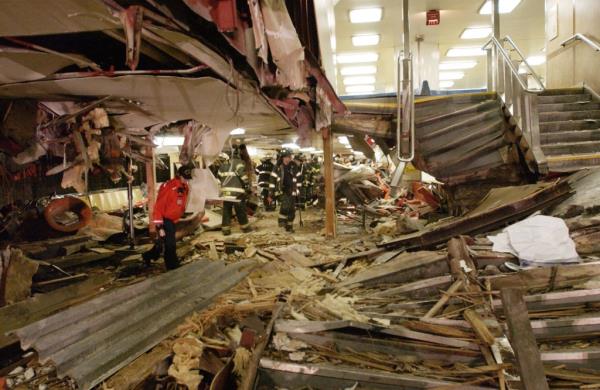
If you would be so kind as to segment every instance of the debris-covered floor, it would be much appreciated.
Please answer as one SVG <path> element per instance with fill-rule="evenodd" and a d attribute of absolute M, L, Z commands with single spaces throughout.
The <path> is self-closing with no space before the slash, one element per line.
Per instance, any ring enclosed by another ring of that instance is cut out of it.
<path fill-rule="evenodd" d="M 581 172 L 569 178 L 531 185 L 493 190 L 476 208 L 462 217 L 441 219 L 405 235 L 406 219 L 387 216 L 380 225 L 372 217 L 363 222 L 361 215 L 338 215 L 338 237 L 328 240 L 323 233 L 323 210 L 311 207 L 302 212 L 303 223 L 292 235 L 277 227 L 277 213 L 261 213 L 253 219 L 254 232 L 224 237 L 219 230 L 201 230 L 179 241 L 178 251 L 186 259 L 182 268 L 164 273 L 162 261 L 145 266 L 137 250 L 88 243 L 61 257 L 96 258 L 71 268 L 68 260 L 63 262 L 71 278 L 82 275 L 80 280 L 0 309 L 2 340 L 2 379 L 8 388 L 51 389 L 98 386 L 105 389 L 149 388 L 274 389 L 510 389 L 529 385 L 546 376 L 551 389 L 591 389 L 600 387 L 600 316 L 599 217 L 592 201 L 595 190 L 590 184 L 599 172 Z M 69 250 L 77 236 L 68 241 L 40 248 L 30 244 L 22 248 L 27 255 Z M 12 251 L 10 260 L 23 262 L 19 274 L 34 273 L 19 250 Z M 53 262 L 37 261 L 38 267 L 51 267 Z"/>

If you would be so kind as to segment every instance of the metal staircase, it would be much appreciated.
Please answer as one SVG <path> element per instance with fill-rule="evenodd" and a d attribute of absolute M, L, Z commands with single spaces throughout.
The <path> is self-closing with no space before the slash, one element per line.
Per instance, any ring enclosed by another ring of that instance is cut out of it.
<path fill-rule="evenodd" d="M 592 167 L 600 167 L 600 102 L 594 101 L 591 94 L 586 92 L 582 87 L 575 89 L 563 89 L 547 90 L 538 97 L 538 103 L 540 138 L 541 147 L 545 155 L 549 170 L 555 172 L 567 172 Z"/>

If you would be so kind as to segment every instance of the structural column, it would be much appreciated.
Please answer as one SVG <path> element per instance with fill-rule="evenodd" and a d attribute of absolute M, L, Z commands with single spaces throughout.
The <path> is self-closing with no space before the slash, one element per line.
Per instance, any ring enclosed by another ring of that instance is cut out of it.
<path fill-rule="evenodd" d="M 146 147 L 146 155 L 150 160 L 146 162 L 145 168 L 146 170 L 147 196 L 147 203 L 149 222 L 149 231 L 151 235 L 156 234 L 156 227 L 153 221 L 152 216 L 155 204 L 156 198 L 156 182 L 155 171 L 154 156 L 154 152 L 153 148 Z M 153 136 L 151 135 L 147 137 L 150 142 L 154 141 L 153 140 Z"/>
<path fill-rule="evenodd" d="M 325 225 L 325 233 L 327 237 L 335 238 L 336 232 L 335 199 L 334 179 L 333 168 L 333 139 L 330 127 L 326 127 L 321 129 L 323 140 L 324 164 L 324 176 L 325 198 L 325 212 L 326 216 Z"/>
<path fill-rule="evenodd" d="M 496 47 L 494 45 L 492 48 L 492 59 L 488 53 L 488 91 L 495 90 L 493 91 L 498 91 L 499 76 L 498 71 L 498 65 L 499 63 L 498 58 L 499 54 Z M 500 19 L 499 6 L 500 0 L 492 0 L 492 11 L 491 16 L 492 20 L 493 36 L 495 38 L 499 41 L 501 37 L 500 36 Z"/>

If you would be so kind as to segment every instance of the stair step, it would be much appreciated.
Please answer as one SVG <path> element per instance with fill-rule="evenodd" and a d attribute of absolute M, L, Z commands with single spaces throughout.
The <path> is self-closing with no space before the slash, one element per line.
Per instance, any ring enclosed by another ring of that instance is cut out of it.
<path fill-rule="evenodd" d="M 600 103 L 594 102 L 581 102 L 565 103 L 539 104 L 538 107 L 538 112 L 566 112 L 571 111 L 594 110 L 600 110 Z"/>
<path fill-rule="evenodd" d="M 585 93 L 584 89 L 581 87 L 577 87 L 573 88 L 565 88 L 551 89 L 547 89 L 539 95 L 542 96 L 551 96 L 562 95 L 581 94 Z"/>
<path fill-rule="evenodd" d="M 445 113 L 441 115 L 431 116 L 424 119 L 419 120 L 417 115 L 415 126 L 418 127 L 423 127 L 431 124 L 435 124 L 444 122 L 448 120 L 451 120 L 462 115 L 472 114 L 489 110 L 498 107 L 499 109 L 499 103 L 495 100 L 488 100 L 482 102 L 467 106 L 467 107 L 449 113 Z"/>
<path fill-rule="evenodd" d="M 596 168 L 600 167 L 600 153 L 591 153 L 587 154 L 573 154 L 563 155 L 547 156 L 546 159 L 550 172 L 571 172 L 589 168 Z"/>
<path fill-rule="evenodd" d="M 556 121 L 541 123 L 539 125 L 541 133 L 546 133 L 560 131 L 581 130 L 600 129 L 600 120 L 584 120 L 574 120 Z"/>
<path fill-rule="evenodd" d="M 483 137 L 493 133 L 503 134 L 503 129 L 504 119 L 500 115 L 484 121 L 480 121 L 476 124 L 471 126 L 458 128 L 450 133 L 446 134 L 445 137 L 438 137 L 431 139 L 427 142 L 420 142 L 421 152 L 426 157 L 453 149 L 459 149 L 475 139 Z"/>
<path fill-rule="evenodd" d="M 542 145 L 556 143 L 580 142 L 591 141 L 596 141 L 600 140 L 600 128 L 597 129 L 587 130 L 576 129 L 578 130 L 565 131 L 549 132 L 540 134 L 540 140 Z"/>
<path fill-rule="evenodd" d="M 600 110 L 588 110 L 586 111 L 577 111 L 555 112 L 543 112 L 539 113 L 539 119 L 540 123 L 544 122 L 563 121 L 570 120 L 593 119 L 600 119 Z"/>
<path fill-rule="evenodd" d="M 537 100 L 539 105 L 540 104 L 568 103 L 583 101 L 591 101 L 591 94 L 574 94 L 572 95 L 552 95 L 546 96 L 540 95 Z"/>
<path fill-rule="evenodd" d="M 586 141 L 582 142 L 572 142 L 558 143 L 542 145 L 543 152 L 547 155 L 572 155 L 581 154 L 600 153 L 600 141 Z"/>

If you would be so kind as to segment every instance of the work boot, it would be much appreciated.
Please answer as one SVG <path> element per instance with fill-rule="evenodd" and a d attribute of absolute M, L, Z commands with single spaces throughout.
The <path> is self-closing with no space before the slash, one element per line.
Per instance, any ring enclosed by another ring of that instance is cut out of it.
<path fill-rule="evenodd" d="M 247 233 L 251 232 L 253 230 L 251 226 L 250 225 L 246 225 L 241 227 L 242 232 Z"/>
<path fill-rule="evenodd" d="M 293 228 L 293 226 L 289 225 L 285 227 L 286 232 L 290 233 L 294 233 L 295 232 Z"/>
<path fill-rule="evenodd" d="M 231 235 L 231 228 L 222 228 L 222 233 L 224 236 L 228 236 Z"/>

